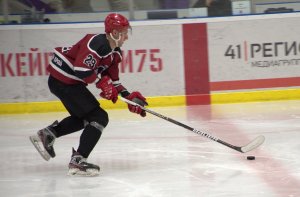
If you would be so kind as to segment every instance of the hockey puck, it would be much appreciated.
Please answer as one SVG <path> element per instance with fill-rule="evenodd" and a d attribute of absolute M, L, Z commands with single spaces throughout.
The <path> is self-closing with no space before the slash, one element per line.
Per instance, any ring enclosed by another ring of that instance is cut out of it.
<path fill-rule="evenodd" d="M 255 156 L 247 156 L 247 160 L 255 160 Z"/>

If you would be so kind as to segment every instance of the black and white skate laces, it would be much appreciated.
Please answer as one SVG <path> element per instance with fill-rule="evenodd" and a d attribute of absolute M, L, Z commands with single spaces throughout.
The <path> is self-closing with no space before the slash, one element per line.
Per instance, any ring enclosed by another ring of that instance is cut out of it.
<path fill-rule="evenodd" d="M 100 167 L 98 166 L 87 162 L 86 158 L 85 158 L 79 154 L 81 153 L 76 152 L 73 147 L 73 152 L 70 163 L 69 164 L 69 170 L 68 175 L 72 175 L 87 176 L 95 176 L 99 175 Z"/>

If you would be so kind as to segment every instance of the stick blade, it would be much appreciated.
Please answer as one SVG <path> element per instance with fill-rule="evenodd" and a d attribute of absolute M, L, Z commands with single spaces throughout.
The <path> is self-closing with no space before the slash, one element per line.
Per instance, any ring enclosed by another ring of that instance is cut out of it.
<path fill-rule="evenodd" d="M 255 139 L 248 144 L 242 147 L 241 146 L 241 151 L 244 153 L 251 151 L 255 149 L 260 146 L 260 145 L 264 143 L 265 139 L 265 137 L 261 135 L 261 136 L 256 137 Z"/>

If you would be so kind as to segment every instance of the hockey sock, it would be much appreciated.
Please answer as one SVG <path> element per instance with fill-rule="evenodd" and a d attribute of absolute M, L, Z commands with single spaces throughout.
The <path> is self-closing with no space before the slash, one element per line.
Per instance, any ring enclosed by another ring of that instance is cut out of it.
<path fill-rule="evenodd" d="M 84 158 L 88 158 L 89 154 L 90 154 L 100 138 L 102 133 L 102 131 L 90 124 L 88 124 L 83 131 L 80 137 L 80 141 L 79 146 L 77 152 L 79 152 Z"/>

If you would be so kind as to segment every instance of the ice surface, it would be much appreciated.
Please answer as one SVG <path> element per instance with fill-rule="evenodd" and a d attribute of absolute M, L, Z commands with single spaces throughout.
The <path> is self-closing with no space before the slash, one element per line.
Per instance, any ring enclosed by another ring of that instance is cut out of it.
<path fill-rule="evenodd" d="M 190 126 L 207 132 L 229 143 L 240 146 L 246 144 L 257 136 L 263 134 L 266 138 L 265 143 L 255 151 L 244 154 L 238 152 L 157 117 L 148 114 L 146 118 L 142 118 L 125 110 L 109 110 L 110 122 L 97 145 L 89 158 L 89 162 L 101 165 L 100 177 L 67 177 L 67 167 L 70 159 L 72 146 L 77 149 L 80 132 L 59 138 L 55 142 L 56 157 L 47 162 L 42 159 L 28 139 L 29 135 L 34 134 L 37 130 L 50 124 L 56 119 L 60 120 L 68 114 L 56 113 L 9 115 L 0 115 L 0 153 L 1 157 L 0 174 L 0 186 L 1 196 L 10 197 L 20 196 L 25 197 L 43 196 L 52 197 L 100 197 L 200 197 L 300 197 L 300 101 L 283 101 L 281 102 L 272 102 L 180 107 L 154 108 L 149 107 L 153 110 Z M 245 159 L 249 155 L 256 155 L 256 160 L 250 161 Z"/>

